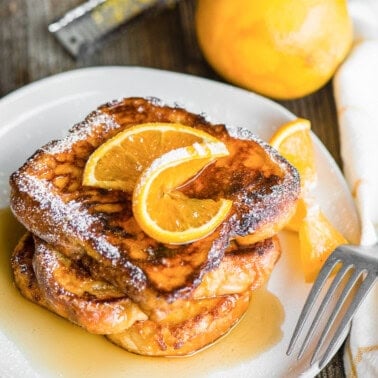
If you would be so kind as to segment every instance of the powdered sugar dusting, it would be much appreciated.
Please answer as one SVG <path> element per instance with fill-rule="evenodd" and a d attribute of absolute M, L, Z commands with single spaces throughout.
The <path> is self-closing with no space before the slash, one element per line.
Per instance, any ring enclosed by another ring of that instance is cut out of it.
<path fill-rule="evenodd" d="M 226 126 L 227 131 L 231 137 L 238 138 L 236 139 L 250 140 L 258 142 L 259 143 L 265 143 L 252 132 L 249 130 L 245 128 L 239 127 L 232 127 Z"/>
<path fill-rule="evenodd" d="M 112 130 L 119 128 L 120 126 L 114 119 L 111 115 L 101 112 L 101 110 L 97 110 L 84 121 L 78 124 L 72 128 L 67 136 L 61 140 L 52 142 L 43 147 L 42 150 L 47 153 L 52 154 L 56 154 L 65 152 L 71 149 L 74 144 L 80 141 L 85 140 L 94 132 L 94 129 L 101 125 L 101 133 L 106 133 Z"/>
<path fill-rule="evenodd" d="M 89 213 L 86 209 L 82 207 L 80 203 L 74 200 L 65 203 L 60 196 L 55 194 L 54 187 L 50 182 L 31 175 L 23 174 L 18 181 L 20 191 L 25 192 L 35 201 L 39 203 L 40 209 L 44 211 L 46 217 L 50 218 L 43 220 L 53 226 L 59 226 L 68 237 L 73 237 L 81 239 L 83 241 L 96 241 L 96 245 L 99 249 L 105 258 L 115 260 L 120 258 L 120 253 L 118 249 L 107 241 L 104 235 L 100 236 L 91 231 L 97 222 L 96 217 Z M 45 235 L 44 239 L 50 242 L 57 242 L 55 235 Z"/>

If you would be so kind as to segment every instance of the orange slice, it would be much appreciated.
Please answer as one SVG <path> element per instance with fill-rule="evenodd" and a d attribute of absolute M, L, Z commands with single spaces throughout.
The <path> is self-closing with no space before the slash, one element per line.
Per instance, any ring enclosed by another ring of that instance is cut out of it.
<path fill-rule="evenodd" d="M 83 184 L 108 189 L 118 189 L 132 193 L 138 178 L 145 168 L 149 166 L 153 160 L 171 150 L 192 145 L 193 143 L 214 142 L 218 140 L 207 133 L 200 130 L 179 124 L 165 123 L 147 123 L 131 127 L 117 134 L 97 148 L 89 158 L 84 169 Z"/>
<path fill-rule="evenodd" d="M 308 212 L 303 220 L 299 229 L 299 234 L 301 257 L 306 282 L 313 282 L 325 261 L 335 248 L 343 244 L 347 244 L 347 240 L 343 236 L 330 222 L 317 206 L 313 206 Z"/>
<path fill-rule="evenodd" d="M 309 120 L 299 118 L 286 123 L 277 130 L 270 140 L 270 144 L 295 167 L 297 168 L 301 178 L 301 185 L 302 189 L 312 186 L 316 181 L 316 172 L 315 159 L 310 130 L 311 126 Z"/>
<path fill-rule="evenodd" d="M 301 181 L 301 197 L 298 202 L 296 212 L 289 222 L 284 228 L 298 232 L 301 223 L 307 212 L 308 202 L 312 201 L 310 193 L 316 182 L 317 176 L 316 172 L 315 159 L 310 132 L 311 126 L 309 120 L 298 118 L 286 123 L 279 128 L 270 140 L 270 144 L 295 167 L 296 167 L 300 175 Z"/>
<path fill-rule="evenodd" d="M 185 183 L 217 158 L 230 154 L 225 145 L 219 141 L 211 143 L 196 143 L 191 146 L 185 147 L 170 151 L 154 161 L 141 175 L 134 190 L 132 204 L 134 216 L 140 226 L 146 234 L 163 243 L 182 244 L 194 241 L 206 236 L 222 223 L 227 216 L 232 206 L 232 201 L 224 199 L 217 200 L 189 198 L 176 188 Z"/>
<path fill-rule="evenodd" d="M 289 230 L 299 232 L 301 259 L 306 282 L 310 282 L 315 279 L 323 264 L 331 252 L 338 246 L 347 242 L 343 236 L 329 221 L 316 203 L 313 193 L 317 178 L 314 152 L 310 132 L 310 122 L 305 119 L 298 118 L 281 126 L 273 136 L 270 142 L 293 166 L 297 168 L 301 178 L 301 195 L 298 201 L 296 212 L 285 228 Z"/>

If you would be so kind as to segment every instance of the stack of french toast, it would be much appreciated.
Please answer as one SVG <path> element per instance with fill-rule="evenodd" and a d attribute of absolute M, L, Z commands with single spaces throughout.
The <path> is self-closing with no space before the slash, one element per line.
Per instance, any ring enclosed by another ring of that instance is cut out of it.
<path fill-rule="evenodd" d="M 14 250 L 12 264 L 16 285 L 25 297 L 93 333 L 104 335 L 114 343 L 131 352 L 153 356 L 179 356 L 191 354 L 214 342 L 229 331 L 241 318 L 247 309 L 255 289 L 266 283 L 281 253 L 277 233 L 289 220 L 294 213 L 300 189 L 299 175 L 295 169 L 273 149 L 246 129 L 228 129 L 223 125 L 213 125 L 202 116 L 191 113 L 181 108 L 168 106 L 153 98 L 125 98 L 101 106 L 72 128 L 66 137 L 43 146 L 11 176 L 11 208 L 17 218 L 28 230 Z M 224 198 L 232 200 L 232 207 L 228 215 L 214 231 L 200 239 L 186 244 L 170 244 L 159 242 L 145 233 L 133 216 L 131 195 L 121 190 L 109 190 L 83 185 L 83 172 L 90 155 L 105 142 L 127 128 L 144 123 L 175 123 L 202 130 L 222 141 L 228 147 L 229 155 L 212 163 L 179 189 L 192 198 Z"/>

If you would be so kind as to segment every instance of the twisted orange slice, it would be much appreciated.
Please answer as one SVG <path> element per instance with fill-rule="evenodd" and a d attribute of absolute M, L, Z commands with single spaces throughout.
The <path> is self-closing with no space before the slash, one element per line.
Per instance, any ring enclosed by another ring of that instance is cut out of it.
<path fill-rule="evenodd" d="M 145 168 L 149 166 L 154 159 L 173 149 L 192 145 L 193 143 L 214 142 L 218 140 L 206 132 L 200 130 L 179 124 L 165 123 L 147 123 L 130 127 L 114 136 L 99 147 L 94 152 L 89 158 L 86 164 L 83 177 L 83 184 L 108 189 L 118 189 L 132 193 L 138 178 Z"/>
<path fill-rule="evenodd" d="M 229 154 L 225 145 L 219 141 L 210 143 L 196 143 L 191 146 L 185 147 L 170 151 L 154 161 L 141 175 L 134 190 L 133 197 L 133 213 L 139 225 L 148 235 L 161 242 L 176 244 L 188 243 L 199 239 L 209 234 L 222 223 L 231 209 L 232 201 L 224 199 L 217 200 L 189 198 L 176 189 L 193 177 L 206 166 L 218 158 Z"/>
<path fill-rule="evenodd" d="M 232 205 L 232 201 L 221 199 L 217 200 L 188 198 L 175 189 L 195 175 L 203 168 L 219 157 L 229 155 L 226 146 L 217 139 L 204 131 L 179 124 L 163 123 L 147 123 L 131 127 L 119 133 L 96 149 L 86 163 L 83 178 L 83 184 L 107 189 L 119 189 L 133 194 L 133 207 L 134 215 L 139 225 L 148 235 L 161 242 L 168 243 L 188 243 L 201 238 L 211 233 L 226 217 Z"/>

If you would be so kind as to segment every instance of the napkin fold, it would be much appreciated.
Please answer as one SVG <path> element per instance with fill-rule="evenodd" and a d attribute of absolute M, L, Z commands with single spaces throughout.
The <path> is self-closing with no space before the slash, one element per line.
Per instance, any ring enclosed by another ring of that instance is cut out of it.
<path fill-rule="evenodd" d="M 349 10 L 354 26 L 354 43 L 350 53 L 335 75 L 333 83 L 334 92 L 338 114 L 341 149 L 345 176 L 349 184 L 359 211 L 361 223 L 361 244 L 366 245 L 377 243 L 378 237 L 378 0 L 349 0 Z M 351 331 L 346 344 L 344 354 L 344 363 L 347 377 L 378 377 L 378 285 L 375 285 L 353 319 Z"/>

